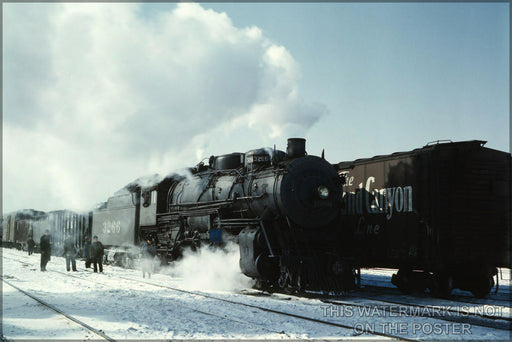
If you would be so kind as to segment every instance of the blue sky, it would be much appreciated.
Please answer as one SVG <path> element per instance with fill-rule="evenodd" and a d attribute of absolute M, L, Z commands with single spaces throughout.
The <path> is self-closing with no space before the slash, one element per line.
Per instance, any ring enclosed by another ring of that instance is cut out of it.
<path fill-rule="evenodd" d="M 261 4 L 204 4 L 203 7 L 226 12 L 236 26 L 258 26 L 266 36 L 287 48 L 301 66 L 300 92 L 305 99 L 326 104 L 329 114 L 317 123 L 308 134 L 309 146 L 317 151 L 325 145 L 330 156 L 342 160 L 388 153 L 422 146 L 429 141 L 441 139 L 464 140 L 475 139 L 488 140 L 488 147 L 509 151 L 509 34 L 508 3 L 483 4 L 475 3 L 432 4 L 422 3 L 353 4 L 337 3 L 307 4 Z"/>
<path fill-rule="evenodd" d="M 326 158 L 333 163 L 418 148 L 435 139 L 488 140 L 488 147 L 509 151 L 509 3 L 388 3 L 382 4 L 332 3 L 310 4 L 231 3 L 213 4 L 174 3 L 154 4 L 118 3 L 8 3 L 3 4 L 3 166 L 3 210 L 8 211 L 23 208 L 52 209 L 88 209 L 136 178 L 157 173 L 164 175 L 191 165 L 210 155 L 239 152 L 276 144 L 278 149 L 286 149 L 286 138 L 299 136 L 308 138 L 307 152 L 318 156 L 325 147 Z"/>

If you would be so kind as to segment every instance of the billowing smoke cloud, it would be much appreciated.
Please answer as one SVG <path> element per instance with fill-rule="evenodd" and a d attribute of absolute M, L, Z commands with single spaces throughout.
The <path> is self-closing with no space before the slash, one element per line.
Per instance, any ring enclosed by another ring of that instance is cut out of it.
<path fill-rule="evenodd" d="M 203 247 L 194 252 L 190 250 L 186 250 L 181 260 L 171 263 L 167 268 L 161 270 L 161 273 L 168 274 L 174 277 L 181 279 L 182 286 L 188 290 L 199 290 L 210 291 L 214 290 L 225 291 L 236 291 L 254 286 L 254 281 L 241 273 L 239 265 L 239 246 L 233 242 L 229 242 L 223 249 L 218 248 L 214 249 L 206 247 Z"/>
<path fill-rule="evenodd" d="M 28 207 L 46 210 L 66 208 L 85 209 L 105 199 L 112 193 L 139 176 L 157 173 L 165 175 L 172 170 L 194 165 L 201 159 L 210 155 L 246 150 L 276 143 L 284 145 L 286 136 L 302 136 L 325 112 L 324 106 L 304 103 L 298 94 L 299 66 L 286 48 L 274 43 L 256 27 L 234 27 L 227 14 L 204 9 L 198 4 L 169 4 L 169 10 L 149 15 L 141 4 L 11 4 L 4 5 L 4 95 L 3 149 L 4 181 L 4 211 Z"/>

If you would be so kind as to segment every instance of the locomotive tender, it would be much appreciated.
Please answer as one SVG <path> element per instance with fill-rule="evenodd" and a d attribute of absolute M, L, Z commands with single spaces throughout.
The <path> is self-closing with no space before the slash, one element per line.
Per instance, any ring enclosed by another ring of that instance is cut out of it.
<path fill-rule="evenodd" d="M 378 267 L 399 268 L 398 273 L 393 276 L 392 281 L 402 292 L 421 291 L 428 287 L 431 293 L 445 297 L 455 288 L 471 291 L 478 298 L 488 294 L 494 284 L 493 276 L 497 273 L 496 267 L 510 267 L 511 234 L 511 154 L 483 147 L 485 141 L 471 141 L 430 145 L 411 151 L 340 163 L 336 165 L 339 173 L 345 176 L 344 195 L 345 206 L 342 210 L 341 228 L 351 228 L 355 237 L 353 253 L 359 267 Z"/>
<path fill-rule="evenodd" d="M 307 288 L 325 290 L 341 290 L 351 287 L 354 283 L 353 260 L 343 247 L 349 239 L 337 225 L 342 199 L 342 178 L 337 173 L 335 168 L 322 157 L 307 155 L 305 149 L 305 139 L 288 139 L 287 152 L 262 148 L 243 153 L 234 153 L 210 157 L 208 165 L 200 163 L 186 175 L 172 175 L 154 185 L 144 187 L 135 182 L 130 184 L 100 208 L 93 212 L 93 235 L 97 235 L 107 245 L 119 245 L 121 241 L 133 241 L 136 246 L 142 238 L 154 237 L 159 254 L 170 260 L 179 258 L 185 247 L 196 247 L 203 241 L 218 243 L 229 240 L 238 240 L 240 248 L 240 266 L 243 273 L 258 280 L 260 285 L 299 290 Z"/>

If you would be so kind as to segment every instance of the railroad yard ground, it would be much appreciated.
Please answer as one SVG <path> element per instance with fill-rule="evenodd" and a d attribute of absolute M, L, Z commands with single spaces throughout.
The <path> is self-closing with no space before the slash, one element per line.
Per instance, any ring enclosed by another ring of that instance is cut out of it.
<path fill-rule="evenodd" d="M 344 339 L 454 340 L 510 340 L 511 334 L 510 289 L 510 269 L 501 270 L 499 292 L 490 294 L 487 299 L 476 299 L 466 292 L 454 290 L 454 296 L 448 300 L 431 298 L 428 294 L 408 296 L 400 294 L 389 282 L 393 271 L 381 269 L 362 270 L 363 289 L 328 298 L 312 295 L 307 298 L 281 294 L 271 294 L 251 289 L 248 282 L 239 282 L 224 289 L 208 285 L 216 282 L 210 279 L 202 284 L 200 277 L 195 278 L 195 286 L 191 286 L 191 280 L 166 272 L 143 279 L 139 270 L 105 265 L 103 274 L 93 273 L 91 269 L 84 269 L 83 261 L 78 261 L 78 272 L 66 272 L 64 258 L 52 256 L 46 272 L 39 272 L 39 253 L 28 256 L 26 252 L 2 248 L 2 296 L 3 302 L 2 335 L 6 340 L 33 339 L 105 339 L 109 340 L 140 339 Z"/>

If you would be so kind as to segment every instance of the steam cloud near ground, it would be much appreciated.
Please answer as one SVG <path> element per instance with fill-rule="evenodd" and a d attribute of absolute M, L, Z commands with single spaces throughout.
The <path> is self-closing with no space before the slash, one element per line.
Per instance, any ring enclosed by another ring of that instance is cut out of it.
<path fill-rule="evenodd" d="M 68 3 L 25 4 L 8 3 L 3 8 L 4 65 L 3 142 L 4 181 L 3 198 L 4 213 L 26 207 L 46 211 L 60 209 L 84 210 L 91 208 L 137 177 L 155 173 L 166 175 L 172 170 L 192 166 L 208 155 L 244 151 L 276 143 L 281 150 L 285 147 L 286 137 L 301 136 L 326 113 L 324 106 L 304 102 L 298 91 L 300 68 L 288 50 L 266 37 L 258 27 L 235 27 L 226 13 L 219 13 L 192 3 L 169 4 L 169 8 L 156 13 L 146 13 L 143 4 L 102 4 Z"/>
<path fill-rule="evenodd" d="M 239 266 L 239 246 L 233 242 L 229 242 L 223 249 L 218 248 L 214 249 L 210 248 L 204 246 L 195 252 L 188 250 L 184 253 L 184 257 L 178 261 L 172 263 L 167 267 L 161 270 L 161 273 L 167 274 L 177 278 L 182 278 L 182 283 L 184 288 L 192 290 L 217 291 L 238 291 L 242 289 L 250 288 L 254 285 L 254 281 L 242 273 Z"/>

